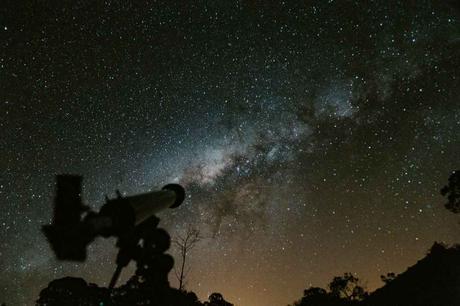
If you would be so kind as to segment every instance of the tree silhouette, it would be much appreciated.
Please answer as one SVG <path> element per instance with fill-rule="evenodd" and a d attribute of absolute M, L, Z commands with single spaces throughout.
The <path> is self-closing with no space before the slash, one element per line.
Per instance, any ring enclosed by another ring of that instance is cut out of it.
<path fill-rule="evenodd" d="M 459 213 L 460 211 L 460 170 L 456 170 L 458 171 L 453 171 L 448 180 L 448 185 L 444 186 L 441 190 L 441 195 L 446 196 L 447 194 L 447 198 L 448 202 L 445 205 L 446 208 L 454 213 Z"/>
<path fill-rule="evenodd" d="M 311 287 L 309 288 L 304 290 L 304 295 L 301 299 L 301 300 L 294 303 L 294 306 L 324 305 L 325 306 L 330 305 L 334 305 L 332 300 L 337 300 L 337 299 L 331 296 L 325 289 L 317 287 Z"/>
<path fill-rule="evenodd" d="M 359 279 L 351 273 L 348 272 L 341 276 L 334 277 L 332 281 L 329 285 L 330 293 L 334 296 L 344 299 L 352 301 L 359 301 L 364 299 L 367 294 L 363 287 L 359 286 Z"/>
<path fill-rule="evenodd" d="M 435 242 L 429 250 L 428 254 L 433 254 L 435 255 L 444 253 L 448 248 L 448 247 L 445 243 L 441 242 Z"/>
<path fill-rule="evenodd" d="M 223 294 L 217 293 L 213 293 L 208 297 L 209 301 L 204 303 L 205 306 L 232 306 L 234 305 L 226 301 L 225 300 L 222 295 Z"/>
<path fill-rule="evenodd" d="M 188 274 L 190 270 L 186 263 L 187 257 L 191 251 L 201 239 L 200 233 L 198 229 L 188 226 L 184 234 L 180 235 L 175 239 L 173 240 L 173 244 L 178 248 L 181 261 L 180 267 L 178 270 L 174 269 L 175 275 L 179 283 L 179 290 L 184 290 L 186 283 L 186 279 Z"/>
<path fill-rule="evenodd" d="M 105 288 L 100 288 L 93 284 L 87 284 L 82 278 L 66 277 L 65 278 L 54 280 L 44 289 L 40 293 L 39 298 L 36 303 L 37 306 L 59 306 L 63 305 L 78 306 L 102 305 L 107 306 L 113 305 L 110 299 L 110 291 Z"/>
<path fill-rule="evenodd" d="M 309 289 L 305 289 L 304 292 L 304 297 L 320 296 L 328 294 L 327 293 L 327 291 L 325 289 L 317 287 L 310 287 Z"/>
<path fill-rule="evenodd" d="M 359 304 L 369 294 L 359 284 L 359 279 L 350 273 L 344 273 L 343 276 L 334 277 L 330 284 L 328 285 L 329 291 L 325 289 L 317 287 L 311 287 L 304 290 L 304 295 L 299 301 L 295 302 L 293 306 L 350 306 Z"/>
<path fill-rule="evenodd" d="M 385 275 L 381 275 L 380 277 L 383 283 L 388 284 L 393 281 L 396 277 L 396 274 L 392 272 L 390 272 Z"/>

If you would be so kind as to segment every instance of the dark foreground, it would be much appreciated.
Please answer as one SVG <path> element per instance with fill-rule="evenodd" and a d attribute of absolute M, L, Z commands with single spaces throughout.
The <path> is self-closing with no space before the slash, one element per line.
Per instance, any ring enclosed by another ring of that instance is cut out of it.
<path fill-rule="evenodd" d="M 296 306 L 451 306 L 460 305 L 460 246 L 446 247 L 441 244 L 435 243 L 426 256 L 404 272 L 398 275 L 390 273 L 382 278 L 386 285 L 371 293 L 367 293 L 359 284 L 359 280 L 350 273 L 346 273 L 342 276 L 334 278 L 327 289 L 319 288 L 309 288 L 304 291 L 304 296 L 292 304 Z M 215 293 L 209 297 L 209 301 L 201 302 L 194 293 L 171 288 L 167 279 L 167 275 L 172 267 L 172 263 L 167 255 L 153 253 L 142 262 L 138 262 L 138 268 L 135 273 L 126 284 L 114 289 L 103 288 L 93 284 L 86 283 L 83 279 L 68 277 L 52 281 L 47 288 L 42 290 L 36 304 L 38 306 L 60 306 L 65 305 L 74 306 L 132 306 L 139 305 L 172 306 L 231 306 L 232 304 L 226 301 L 221 294 Z"/>

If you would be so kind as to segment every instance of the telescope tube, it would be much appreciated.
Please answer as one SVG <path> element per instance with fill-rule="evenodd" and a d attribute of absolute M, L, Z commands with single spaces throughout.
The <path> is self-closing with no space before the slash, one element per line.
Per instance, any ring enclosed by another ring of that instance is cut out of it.
<path fill-rule="evenodd" d="M 118 235 L 142 223 L 159 212 L 168 208 L 176 208 L 182 203 L 185 198 L 185 192 L 182 186 L 175 184 L 168 184 L 162 188 L 162 190 L 143 194 L 125 197 L 121 197 L 109 200 L 101 209 L 97 217 L 97 223 L 107 225 L 101 230 L 101 234 L 105 236 Z"/>

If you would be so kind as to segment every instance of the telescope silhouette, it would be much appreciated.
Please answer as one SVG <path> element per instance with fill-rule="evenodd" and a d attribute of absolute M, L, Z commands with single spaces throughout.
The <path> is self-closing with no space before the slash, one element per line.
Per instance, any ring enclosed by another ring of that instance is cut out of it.
<path fill-rule="evenodd" d="M 42 229 L 56 256 L 60 260 L 85 261 L 87 256 L 87 247 L 97 236 L 118 238 L 116 246 L 120 249 L 117 258 L 117 268 L 111 281 L 110 288 L 114 286 L 122 269 L 135 257 L 136 247 L 143 236 L 142 232 L 149 228 L 155 228 L 160 220 L 154 216 L 159 212 L 168 208 L 175 208 L 181 205 L 185 197 L 184 188 L 177 184 L 168 184 L 160 190 L 137 195 L 124 197 L 117 191 L 117 197 L 113 199 L 106 198 L 106 202 L 97 214 L 87 206 L 83 204 L 81 196 L 82 190 L 82 177 L 77 175 L 57 175 L 56 180 L 56 194 L 54 204 L 54 217 L 51 225 L 43 225 Z"/>

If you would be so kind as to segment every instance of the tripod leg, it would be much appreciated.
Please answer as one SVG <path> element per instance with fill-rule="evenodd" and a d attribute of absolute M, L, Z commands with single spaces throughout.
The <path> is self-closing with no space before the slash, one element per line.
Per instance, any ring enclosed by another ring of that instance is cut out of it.
<path fill-rule="evenodd" d="M 120 275 L 123 268 L 123 266 L 121 265 L 117 265 L 117 267 L 112 277 L 109 285 L 109 289 L 113 289 L 116 284 L 117 281 Z"/>

